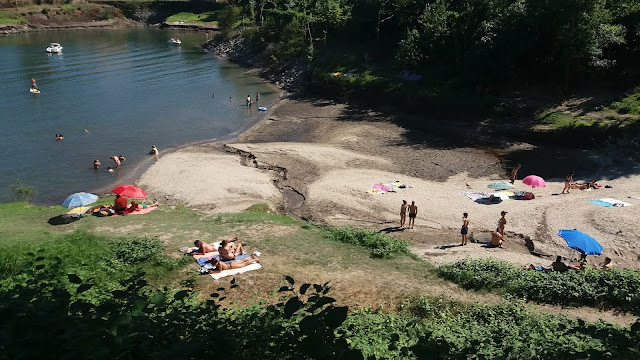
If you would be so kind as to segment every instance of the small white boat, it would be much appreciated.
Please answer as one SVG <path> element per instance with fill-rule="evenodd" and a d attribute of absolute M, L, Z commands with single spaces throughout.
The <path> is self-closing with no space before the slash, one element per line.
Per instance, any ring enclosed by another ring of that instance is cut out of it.
<path fill-rule="evenodd" d="M 51 43 L 46 49 L 47 53 L 61 53 L 63 48 L 59 43 Z"/>
<path fill-rule="evenodd" d="M 166 43 L 171 44 L 181 44 L 181 40 L 172 38 Z"/>

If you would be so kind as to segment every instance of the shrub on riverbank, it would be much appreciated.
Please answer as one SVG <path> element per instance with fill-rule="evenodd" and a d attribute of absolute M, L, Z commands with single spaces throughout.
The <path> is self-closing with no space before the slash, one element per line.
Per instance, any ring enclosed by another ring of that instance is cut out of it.
<path fill-rule="evenodd" d="M 375 258 L 389 258 L 401 254 L 411 254 L 408 241 L 404 239 L 395 239 L 385 235 L 377 231 L 353 228 L 339 228 L 335 227 L 328 230 L 327 236 L 332 239 L 340 242 L 367 247 L 371 250 L 371 256 Z"/>
<path fill-rule="evenodd" d="M 458 283 L 465 289 L 495 291 L 499 293 L 552 304 L 606 307 L 620 308 L 640 315 L 640 274 L 632 270 L 618 269 L 603 270 L 588 268 L 584 271 L 554 272 L 546 272 L 526 270 L 505 262 L 491 259 L 472 260 L 468 259 L 452 264 L 439 267 L 437 271 L 439 275 L 446 279 Z"/>

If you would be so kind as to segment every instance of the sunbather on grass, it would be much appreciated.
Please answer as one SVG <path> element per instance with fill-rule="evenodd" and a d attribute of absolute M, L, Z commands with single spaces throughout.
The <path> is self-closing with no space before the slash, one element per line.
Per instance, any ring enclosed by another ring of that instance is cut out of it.
<path fill-rule="evenodd" d="M 218 251 L 221 257 L 225 260 L 233 260 L 239 255 L 243 255 L 244 253 L 243 246 L 247 245 L 245 242 L 237 243 L 233 242 L 238 240 L 238 236 L 234 236 L 234 237 L 224 240 L 220 244 Z"/>
<path fill-rule="evenodd" d="M 194 244 L 197 248 L 197 249 L 190 252 L 189 253 L 189 254 L 194 255 L 203 255 L 210 252 L 215 252 L 216 250 L 212 243 L 210 244 L 200 240 L 196 240 L 195 242 L 194 240 Z"/>
<path fill-rule="evenodd" d="M 257 256 L 253 255 L 244 259 L 227 263 L 214 259 L 210 262 L 215 268 L 215 270 L 210 270 L 210 272 L 217 273 L 226 270 L 243 268 L 254 263 L 258 263 L 260 262 Z"/>

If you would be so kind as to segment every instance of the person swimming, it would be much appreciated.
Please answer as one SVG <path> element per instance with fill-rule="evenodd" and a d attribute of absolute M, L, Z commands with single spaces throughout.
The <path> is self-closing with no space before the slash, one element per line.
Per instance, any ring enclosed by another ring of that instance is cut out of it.
<path fill-rule="evenodd" d="M 96 159 L 96 161 L 95 159 L 93 165 L 95 170 L 96 169 L 97 169 L 102 165 L 100 161 Z"/>

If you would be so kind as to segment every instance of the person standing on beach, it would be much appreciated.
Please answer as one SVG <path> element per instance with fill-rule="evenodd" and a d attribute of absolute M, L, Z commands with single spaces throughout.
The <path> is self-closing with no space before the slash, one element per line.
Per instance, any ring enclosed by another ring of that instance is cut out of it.
<path fill-rule="evenodd" d="M 517 179 L 517 175 L 518 171 L 521 167 L 521 165 L 519 163 L 512 171 L 510 177 L 510 183 L 513 184 L 514 184 L 515 180 Z"/>
<path fill-rule="evenodd" d="M 468 213 L 465 212 L 462 219 L 463 223 L 462 225 L 461 232 L 462 239 L 461 246 L 463 246 L 467 244 L 468 240 L 468 230 L 469 222 Z"/>
<path fill-rule="evenodd" d="M 564 187 L 562 191 L 562 194 L 564 194 L 566 189 L 566 193 L 569 193 L 570 188 L 573 182 L 573 177 L 574 173 L 572 170 L 566 177 L 564 183 Z"/>
<path fill-rule="evenodd" d="M 400 227 L 403 228 L 406 221 L 407 209 L 408 205 L 406 200 L 403 200 L 401 205 L 400 214 Z"/>
<path fill-rule="evenodd" d="M 506 217 L 507 212 L 506 211 L 502 211 L 501 213 L 501 217 L 499 220 L 498 225 L 498 229 L 501 235 L 504 236 L 504 232 L 505 226 L 507 222 Z"/>
<path fill-rule="evenodd" d="M 417 215 L 418 208 L 416 204 L 415 206 L 415 201 L 412 201 L 408 208 L 409 212 L 409 226 L 412 230 L 414 226 L 415 219 Z"/>

